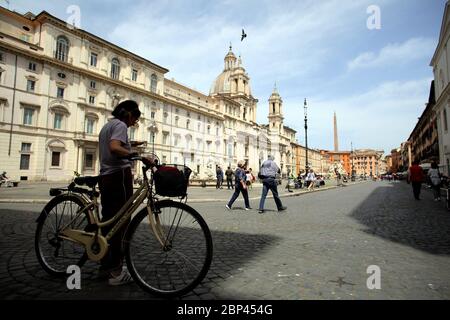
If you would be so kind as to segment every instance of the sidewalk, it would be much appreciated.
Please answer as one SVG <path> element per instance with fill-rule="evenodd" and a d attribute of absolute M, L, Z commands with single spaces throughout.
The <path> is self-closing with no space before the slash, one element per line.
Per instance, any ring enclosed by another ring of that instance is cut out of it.
<path fill-rule="evenodd" d="M 52 198 L 49 194 L 49 188 L 67 187 L 68 183 L 64 182 L 22 182 L 18 187 L 10 188 L 0 187 L 0 203 L 32 203 L 45 204 Z M 214 201 L 224 202 L 228 201 L 233 193 L 234 189 L 228 190 L 225 184 L 221 190 L 211 186 L 203 188 L 198 186 L 188 187 L 188 201 L 193 203 L 196 202 L 216 202 Z M 278 190 L 280 197 L 286 197 L 297 196 L 306 193 L 322 191 L 337 188 L 336 181 L 332 180 L 326 181 L 326 185 L 309 192 L 304 189 L 291 189 L 291 193 L 285 187 L 288 180 L 284 180 L 282 184 L 278 186 Z M 249 196 L 250 200 L 257 200 L 260 198 L 262 185 L 261 183 L 254 183 L 249 191 Z M 347 183 L 346 185 L 351 185 L 363 182 L 364 181 Z M 268 198 L 272 198 L 271 192 L 269 192 Z M 242 199 L 242 196 L 237 200 Z"/>

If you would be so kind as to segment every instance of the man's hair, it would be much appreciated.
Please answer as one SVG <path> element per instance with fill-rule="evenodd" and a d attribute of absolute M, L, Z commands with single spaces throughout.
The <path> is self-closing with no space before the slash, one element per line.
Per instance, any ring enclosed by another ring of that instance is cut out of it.
<path fill-rule="evenodd" d="M 415 160 L 413 161 L 412 162 L 413 165 L 418 165 L 419 163 L 419 161 L 417 160 Z"/>
<path fill-rule="evenodd" d="M 431 164 L 431 168 L 436 169 L 438 168 L 438 166 L 436 162 L 432 162 Z"/>
<path fill-rule="evenodd" d="M 135 117 L 138 118 L 140 117 L 141 113 L 139 109 L 138 105 L 135 101 L 131 100 L 125 100 L 118 104 L 115 108 L 112 113 L 113 116 L 118 119 L 121 120 L 128 116 L 130 114 Z"/>

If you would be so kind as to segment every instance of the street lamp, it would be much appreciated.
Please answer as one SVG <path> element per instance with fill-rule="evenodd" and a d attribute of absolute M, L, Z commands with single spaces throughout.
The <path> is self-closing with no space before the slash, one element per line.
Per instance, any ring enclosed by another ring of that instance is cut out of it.
<path fill-rule="evenodd" d="M 305 126 L 304 124 L 305 132 L 305 151 L 306 155 L 305 172 L 306 174 L 308 170 L 308 148 L 307 131 L 307 102 L 305 97 L 304 102 L 304 118 Z"/>
<path fill-rule="evenodd" d="M 155 140 L 155 134 L 158 130 L 157 126 L 155 121 L 152 121 L 148 128 L 152 134 L 152 156 L 155 156 L 154 148 Z"/>

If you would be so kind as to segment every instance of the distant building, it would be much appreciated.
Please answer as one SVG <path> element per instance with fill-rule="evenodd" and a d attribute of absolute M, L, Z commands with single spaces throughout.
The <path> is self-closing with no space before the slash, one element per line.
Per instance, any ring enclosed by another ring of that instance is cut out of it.
<path fill-rule="evenodd" d="M 408 141 L 404 141 L 406 142 L 401 143 L 400 150 L 400 160 L 399 171 L 407 171 L 408 169 L 412 164 L 412 152 L 411 143 Z"/>
<path fill-rule="evenodd" d="M 390 169 L 392 173 L 396 173 L 400 171 L 401 161 L 401 157 L 400 148 L 396 148 L 391 150 L 391 165 Z"/>
<path fill-rule="evenodd" d="M 385 156 L 386 168 L 386 172 L 388 173 L 392 173 L 393 166 L 392 163 L 392 155 L 387 155 Z"/>
<path fill-rule="evenodd" d="M 375 177 L 387 172 L 386 171 L 386 166 L 383 162 L 382 157 L 385 151 L 381 151 L 369 149 L 358 149 L 353 152 L 351 157 L 353 161 L 354 170 L 357 176 L 363 175 L 364 176 L 371 176 Z"/>

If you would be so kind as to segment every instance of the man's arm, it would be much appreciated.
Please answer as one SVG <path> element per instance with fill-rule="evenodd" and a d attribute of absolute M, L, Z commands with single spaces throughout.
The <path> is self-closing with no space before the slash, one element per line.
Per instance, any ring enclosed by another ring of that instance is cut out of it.
<path fill-rule="evenodd" d="M 122 146 L 122 142 L 119 140 L 111 140 L 109 144 L 109 148 L 111 152 L 121 157 L 123 157 L 127 156 L 131 154 L 127 149 Z"/>

